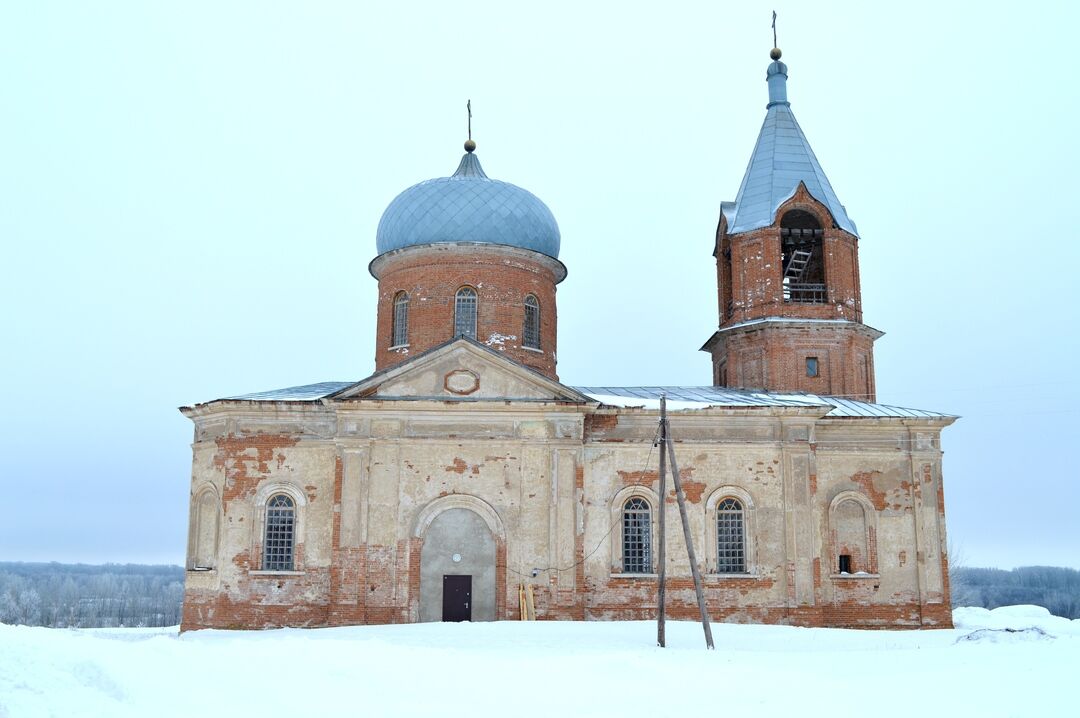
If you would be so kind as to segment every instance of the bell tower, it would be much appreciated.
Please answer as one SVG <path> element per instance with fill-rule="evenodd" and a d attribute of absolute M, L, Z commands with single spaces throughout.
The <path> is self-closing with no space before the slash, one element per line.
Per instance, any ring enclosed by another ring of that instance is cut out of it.
<path fill-rule="evenodd" d="M 723 202 L 715 242 L 719 307 L 719 328 L 701 349 L 712 354 L 714 386 L 804 392 L 875 402 L 873 343 L 883 333 L 864 324 L 858 264 L 858 232 L 828 180 L 792 112 L 787 96 L 788 67 L 780 61 L 781 51 L 774 46 L 766 75 L 769 97 L 766 116 L 735 201 Z"/>

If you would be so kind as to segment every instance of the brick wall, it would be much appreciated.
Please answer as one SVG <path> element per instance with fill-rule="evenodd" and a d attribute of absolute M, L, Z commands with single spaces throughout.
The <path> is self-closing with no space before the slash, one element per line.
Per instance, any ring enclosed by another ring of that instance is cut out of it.
<path fill-rule="evenodd" d="M 488 245 L 433 245 L 406 249 L 378 258 L 371 269 L 379 280 L 376 349 L 376 370 L 386 369 L 453 338 L 455 299 L 458 290 L 465 285 L 477 291 L 477 340 L 556 380 L 557 329 L 556 285 L 566 274 L 560 263 L 541 254 L 521 249 Z M 409 294 L 408 347 L 391 349 L 394 298 L 400 290 Z M 536 297 L 540 306 L 540 349 L 523 348 L 524 300 L 529 293 Z"/>
<path fill-rule="evenodd" d="M 733 235 L 727 233 L 726 221 L 722 218 L 717 233 L 716 251 L 720 330 L 754 320 L 769 319 L 815 320 L 847 320 L 844 325 L 819 325 L 811 328 L 777 324 L 768 329 L 735 334 L 723 331 L 708 347 L 713 356 L 713 381 L 716 385 L 784 391 L 808 391 L 875 401 L 872 342 L 880 333 L 863 325 L 856 237 L 834 226 L 827 209 L 814 199 L 801 184 L 793 197 L 778 209 L 773 226 Z M 822 248 L 825 267 L 826 301 L 814 303 L 785 301 L 780 230 L 780 219 L 791 210 L 802 210 L 815 216 L 823 229 Z M 818 358 L 818 377 L 807 376 L 805 357 Z"/>
<path fill-rule="evenodd" d="M 721 302 L 720 325 L 725 326 L 760 318 L 778 316 L 823 319 L 845 319 L 862 322 L 862 311 L 856 236 L 834 227 L 826 208 L 807 193 L 801 185 L 795 195 L 778 209 L 774 225 L 729 236 L 725 221 L 721 222 L 718 232 L 717 254 L 719 295 L 726 300 Z M 783 272 L 780 235 L 780 221 L 784 214 L 793 210 L 802 210 L 815 216 L 824 229 L 823 246 L 828 297 L 825 303 L 785 303 L 783 296 Z"/>
<path fill-rule="evenodd" d="M 711 348 L 714 361 L 714 381 L 717 385 L 744 388 L 762 388 L 774 391 L 803 391 L 825 395 L 840 396 L 871 402 L 877 400 L 873 359 L 874 334 L 857 324 L 788 324 L 776 323 L 756 325 L 723 333 Z M 817 376 L 808 376 L 806 359 L 810 357 L 817 359 Z"/>

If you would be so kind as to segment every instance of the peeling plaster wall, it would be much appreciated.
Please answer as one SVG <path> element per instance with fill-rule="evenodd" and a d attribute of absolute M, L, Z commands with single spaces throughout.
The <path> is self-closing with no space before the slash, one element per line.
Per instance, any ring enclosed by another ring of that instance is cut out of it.
<path fill-rule="evenodd" d="M 622 574 L 618 496 L 627 490 L 657 493 L 654 411 L 598 409 L 550 401 L 502 402 L 383 401 L 376 399 L 324 404 L 223 404 L 206 407 L 194 416 L 197 440 L 193 447 L 192 501 L 208 486 L 221 498 L 218 557 L 212 570 L 188 571 L 183 628 L 414 622 L 431 614 L 422 607 L 425 532 L 443 512 L 466 507 L 485 520 L 494 545 L 494 619 L 518 618 L 518 585 L 532 585 L 539 618 L 582 619 L 649 618 L 655 614 L 656 578 Z M 761 409 L 750 412 L 714 410 L 672 414 L 672 430 L 710 614 L 715 620 L 849 626 L 949 625 L 938 424 L 867 418 L 827 420 L 801 410 Z M 263 505 L 277 489 L 297 496 L 296 572 L 260 572 Z M 866 574 L 837 576 L 833 501 L 849 493 L 868 504 Z M 715 503 L 726 494 L 742 497 L 746 507 L 748 573 L 716 575 Z M 667 495 L 669 610 L 674 617 L 694 619 L 697 611 L 671 479 Z"/>
<path fill-rule="evenodd" d="M 320 441 L 303 441 L 286 434 L 257 434 L 249 436 L 231 434 L 195 446 L 193 468 L 193 492 L 209 484 L 222 498 L 217 559 L 211 571 L 188 571 L 183 623 L 195 626 L 241 627 L 264 624 L 317 625 L 325 624 L 332 545 L 333 494 L 336 458 L 334 445 Z M 271 495 L 280 492 L 288 493 L 296 501 L 297 525 L 294 572 L 262 573 L 263 507 Z"/>

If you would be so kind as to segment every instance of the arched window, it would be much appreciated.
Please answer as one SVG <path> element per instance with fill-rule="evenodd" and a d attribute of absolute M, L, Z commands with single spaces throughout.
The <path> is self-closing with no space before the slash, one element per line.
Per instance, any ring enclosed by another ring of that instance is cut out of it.
<path fill-rule="evenodd" d="M 716 510 L 717 534 L 717 573 L 746 573 L 746 556 L 744 511 L 742 503 L 734 498 L 728 497 L 718 502 Z"/>
<path fill-rule="evenodd" d="M 408 344 L 408 313 L 409 297 L 406 292 L 400 291 L 394 297 L 393 304 L 392 327 L 391 347 L 403 346 Z"/>
<path fill-rule="evenodd" d="M 470 287 L 463 287 L 456 293 L 455 306 L 454 331 L 455 336 L 465 336 L 475 339 L 477 330 L 477 298 L 476 291 Z"/>
<path fill-rule="evenodd" d="M 539 303 L 535 296 L 530 294 L 525 297 L 524 304 L 523 346 L 529 348 L 540 349 L 540 308 Z"/>
<path fill-rule="evenodd" d="M 801 210 L 793 210 L 783 214 L 780 231 L 783 275 L 783 297 L 785 302 L 802 303 L 826 303 L 827 299 L 823 242 L 823 229 L 814 214 Z"/>
<path fill-rule="evenodd" d="M 272 496 L 266 504 L 266 513 L 263 554 L 263 570 L 272 571 L 290 571 L 294 569 L 294 556 L 296 513 L 294 501 L 288 495 L 279 493 Z"/>
<path fill-rule="evenodd" d="M 651 507 L 642 497 L 632 497 L 624 503 L 622 513 L 622 523 L 623 527 L 622 544 L 623 573 L 652 573 L 651 540 Z"/>

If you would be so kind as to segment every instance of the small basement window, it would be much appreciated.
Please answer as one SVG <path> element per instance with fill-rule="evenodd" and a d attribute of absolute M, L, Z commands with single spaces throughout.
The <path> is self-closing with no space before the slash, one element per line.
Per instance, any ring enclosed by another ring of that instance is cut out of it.
<path fill-rule="evenodd" d="M 839 573 L 844 574 L 849 574 L 853 573 L 852 566 L 852 556 L 847 554 L 841 554 L 839 557 Z"/>
<path fill-rule="evenodd" d="M 819 376 L 819 363 L 817 357 L 806 357 L 805 363 L 806 367 L 806 377 L 815 377 Z"/>

